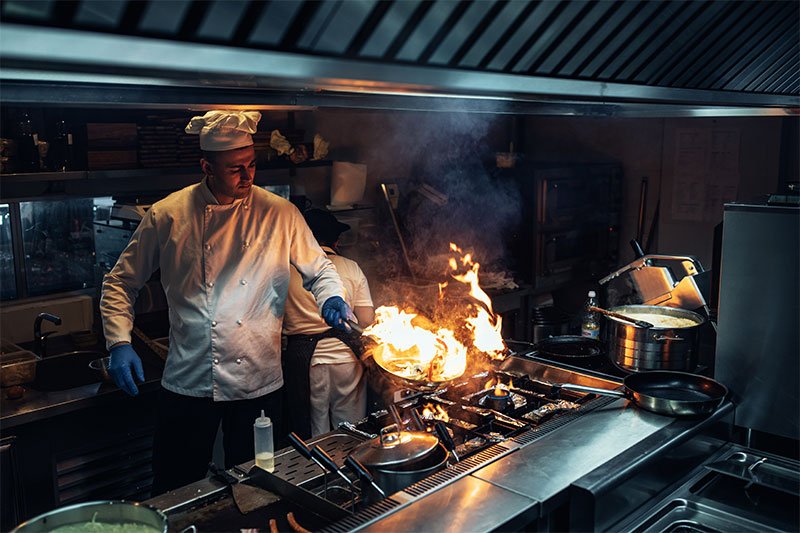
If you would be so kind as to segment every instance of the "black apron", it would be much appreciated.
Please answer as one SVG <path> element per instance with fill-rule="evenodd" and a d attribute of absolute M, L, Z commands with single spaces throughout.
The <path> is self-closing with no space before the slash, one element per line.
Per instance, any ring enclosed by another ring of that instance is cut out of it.
<path fill-rule="evenodd" d="M 284 407 L 285 433 L 294 432 L 304 439 L 311 438 L 310 415 L 310 372 L 311 360 L 319 340 L 326 338 L 336 338 L 340 340 L 352 350 L 355 355 L 355 359 L 358 363 L 363 352 L 363 346 L 360 339 L 357 335 L 332 328 L 320 334 L 308 335 L 288 335 L 286 349 L 282 353 L 282 366 L 284 382 Z"/>

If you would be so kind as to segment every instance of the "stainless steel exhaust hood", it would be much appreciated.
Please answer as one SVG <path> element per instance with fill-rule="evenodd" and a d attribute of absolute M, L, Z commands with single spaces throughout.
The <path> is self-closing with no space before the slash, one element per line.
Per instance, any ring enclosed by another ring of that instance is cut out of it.
<path fill-rule="evenodd" d="M 800 3 L 793 1 L 589 1 L 456 0 L 190 1 L 47 1 L 5 0 L 0 15 L 0 52 L 3 101 L 69 104 L 184 105 L 279 105 L 461 110 L 491 112 L 629 116 L 793 114 L 800 108 Z"/>

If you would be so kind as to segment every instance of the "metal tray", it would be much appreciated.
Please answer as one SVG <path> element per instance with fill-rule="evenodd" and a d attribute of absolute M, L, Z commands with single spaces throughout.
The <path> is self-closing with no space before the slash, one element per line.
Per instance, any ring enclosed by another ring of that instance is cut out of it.
<path fill-rule="evenodd" d="M 742 451 L 735 451 L 721 460 L 705 465 L 706 469 L 740 479 L 752 484 L 766 487 L 800 497 L 800 469 L 797 464 L 774 456 L 769 457 Z"/>

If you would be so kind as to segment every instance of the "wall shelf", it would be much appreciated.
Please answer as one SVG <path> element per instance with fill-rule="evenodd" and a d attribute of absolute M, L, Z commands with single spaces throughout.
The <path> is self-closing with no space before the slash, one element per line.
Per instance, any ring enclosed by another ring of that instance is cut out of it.
<path fill-rule="evenodd" d="M 190 167 L 159 167 L 111 170 L 84 170 L 61 172 L 47 172 L 0 174 L 0 183 L 22 183 L 82 180 L 140 178 L 158 176 L 184 176 L 188 175 L 200 176 L 199 165 Z M 332 166 L 332 161 L 326 160 L 308 161 L 297 165 L 285 160 L 276 160 L 256 166 L 258 172 L 277 170 L 286 170 Z"/>

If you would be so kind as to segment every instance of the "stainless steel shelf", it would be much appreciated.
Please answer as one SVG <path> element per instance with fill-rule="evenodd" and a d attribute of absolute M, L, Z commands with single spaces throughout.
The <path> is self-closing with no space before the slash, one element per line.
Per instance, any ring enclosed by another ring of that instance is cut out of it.
<path fill-rule="evenodd" d="M 191 167 L 159 167 L 111 170 L 85 170 L 61 172 L 48 172 L 0 174 L 0 183 L 26 183 L 82 180 L 143 178 L 155 176 L 199 176 L 200 172 L 199 167 L 193 166 Z M 276 170 L 285 170 L 324 167 L 331 166 L 333 161 L 327 160 L 309 161 L 296 165 L 286 161 L 280 160 L 258 165 L 257 175 L 265 171 Z"/>

